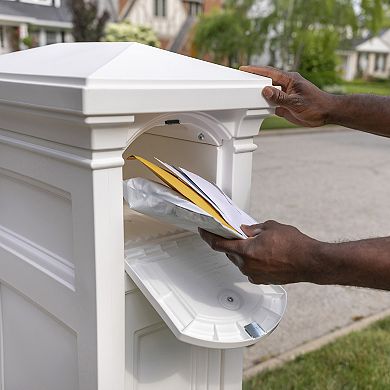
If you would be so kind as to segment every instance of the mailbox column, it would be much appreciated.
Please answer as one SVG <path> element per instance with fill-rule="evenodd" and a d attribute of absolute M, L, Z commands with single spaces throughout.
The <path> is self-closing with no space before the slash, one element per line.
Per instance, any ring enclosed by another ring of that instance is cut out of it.
<path fill-rule="evenodd" d="M 2 380 L 6 388 L 40 390 L 44 388 L 62 390 L 99 390 L 124 389 L 124 356 L 125 342 L 122 191 L 122 153 L 127 141 L 127 129 L 133 117 L 84 117 L 0 106 L 0 278 L 1 316 Z M 21 364 L 30 372 L 16 373 Z"/>
<path fill-rule="evenodd" d="M 232 135 L 232 138 L 225 140 L 222 145 L 222 162 L 218 171 L 217 178 L 217 183 L 232 199 L 243 210 L 248 211 L 250 205 L 250 201 L 253 152 L 258 148 L 254 141 L 254 137 L 258 135 L 262 121 L 272 113 L 272 109 L 267 108 L 256 110 L 240 110 L 222 111 L 214 113 L 215 117 L 219 120 Z"/>

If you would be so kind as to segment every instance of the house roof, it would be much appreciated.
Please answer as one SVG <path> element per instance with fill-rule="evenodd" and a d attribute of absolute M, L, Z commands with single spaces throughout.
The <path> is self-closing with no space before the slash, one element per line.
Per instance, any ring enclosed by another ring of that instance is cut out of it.
<path fill-rule="evenodd" d="M 390 46 L 390 29 L 386 29 L 382 31 L 380 35 L 381 40 L 385 42 L 386 44 Z"/>
<path fill-rule="evenodd" d="M 355 47 L 358 52 L 365 52 L 384 53 L 390 53 L 390 48 L 381 38 L 377 37 L 373 37 Z"/>
<path fill-rule="evenodd" d="M 15 1 L 0 0 L 0 20 L 3 20 L 29 23 L 37 25 L 51 26 L 55 26 L 57 25 L 71 28 L 72 16 L 67 4 L 67 0 L 61 0 L 61 7 L 48 6 L 26 3 Z"/>
<path fill-rule="evenodd" d="M 25 104 L 52 110 L 79 112 L 90 115 L 124 115 L 141 113 L 220 110 L 239 109 L 269 109 L 269 105 L 261 95 L 262 88 L 273 84 L 270 79 L 141 44 L 120 42 L 101 42 L 99 43 L 72 43 L 56 44 L 7 54 L 0 56 L 0 101 L 15 104 Z"/>

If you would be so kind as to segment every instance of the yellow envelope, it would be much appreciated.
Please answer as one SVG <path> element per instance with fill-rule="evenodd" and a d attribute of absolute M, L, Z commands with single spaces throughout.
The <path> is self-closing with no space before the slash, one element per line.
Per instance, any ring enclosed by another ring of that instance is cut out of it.
<path fill-rule="evenodd" d="M 228 224 L 220 214 L 213 206 L 190 187 L 171 173 L 166 170 L 143 158 L 139 156 L 134 155 L 127 158 L 128 160 L 135 159 L 143 164 L 165 183 L 170 187 L 178 192 L 183 196 L 196 205 L 219 221 L 222 224 L 230 229 L 237 231 L 229 224 Z"/>

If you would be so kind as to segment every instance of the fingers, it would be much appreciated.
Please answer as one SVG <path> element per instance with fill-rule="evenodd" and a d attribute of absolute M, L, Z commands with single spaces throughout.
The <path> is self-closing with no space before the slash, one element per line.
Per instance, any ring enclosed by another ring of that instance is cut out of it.
<path fill-rule="evenodd" d="M 241 228 L 245 234 L 249 237 L 253 237 L 259 234 L 263 231 L 263 224 L 258 224 L 254 225 L 250 225 L 252 226 L 245 225 L 241 225 Z"/>
<path fill-rule="evenodd" d="M 260 75 L 266 77 L 268 77 L 272 79 L 274 85 L 279 85 L 283 87 L 284 88 L 286 88 L 289 83 L 291 82 L 291 78 L 288 74 L 287 72 L 282 71 L 275 68 L 266 66 L 264 67 L 245 66 L 241 66 L 239 69 L 243 71 L 251 73 Z"/>
<path fill-rule="evenodd" d="M 239 268 L 241 269 L 244 265 L 244 261 L 241 256 L 240 256 L 236 254 L 230 253 L 226 253 L 226 255 L 230 261 L 234 264 Z"/>
<path fill-rule="evenodd" d="M 291 111 L 284 107 L 280 107 L 280 106 L 275 108 L 275 115 L 279 116 L 284 118 L 290 122 L 300 126 L 306 126 L 308 125 L 294 117 L 291 112 Z"/>
<path fill-rule="evenodd" d="M 295 109 L 302 105 L 302 98 L 298 95 L 294 94 L 290 95 L 285 92 L 269 86 L 268 86 L 263 89 L 262 94 L 267 100 L 275 105 L 291 109 Z"/>
<path fill-rule="evenodd" d="M 219 252 L 230 253 L 239 253 L 242 249 L 242 243 L 246 240 L 234 239 L 227 239 L 206 231 L 202 229 L 198 229 L 200 235 L 203 240 L 214 250 Z"/>

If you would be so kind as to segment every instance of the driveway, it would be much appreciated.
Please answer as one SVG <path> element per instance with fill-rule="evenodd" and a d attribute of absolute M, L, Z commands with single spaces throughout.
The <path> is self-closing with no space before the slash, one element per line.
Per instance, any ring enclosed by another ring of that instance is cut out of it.
<path fill-rule="evenodd" d="M 326 241 L 341 241 L 390 235 L 390 139 L 383 138 L 358 132 L 345 130 L 346 131 L 273 136 L 262 134 L 255 140 L 259 146 L 254 156 L 252 202 L 252 215 L 260 221 L 271 219 L 284 223 L 291 224 L 315 238 Z M 333 286 L 320 286 L 304 283 L 286 286 L 289 296 L 289 300 L 287 312 L 278 329 L 266 339 L 247 349 L 245 355 L 244 369 L 248 369 L 253 365 L 353 322 L 359 319 L 379 312 L 390 307 L 390 293 L 360 288 Z"/>

